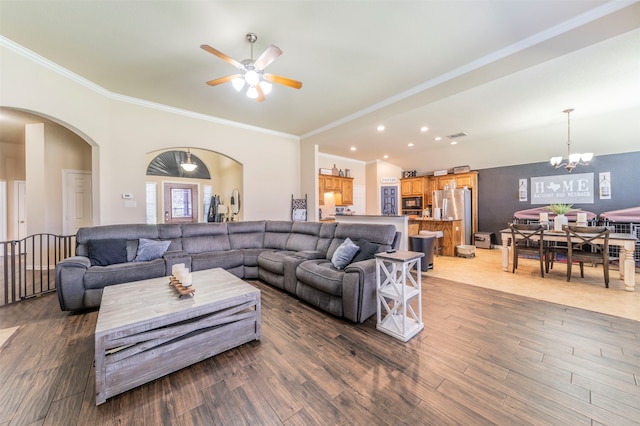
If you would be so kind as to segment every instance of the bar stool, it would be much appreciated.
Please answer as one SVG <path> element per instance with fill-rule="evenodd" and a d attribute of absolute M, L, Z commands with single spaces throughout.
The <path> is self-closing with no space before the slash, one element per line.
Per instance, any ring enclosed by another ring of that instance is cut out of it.
<path fill-rule="evenodd" d="M 442 243 L 441 245 L 441 240 L 443 237 L 443 231 L 437 231 L 421 230 L 423 231 L 419 231 L 419 235 L 431 236 L 435 237 L 435 240 L 434 251 L 437 256 L 442 255 L 443 245 Z"/>

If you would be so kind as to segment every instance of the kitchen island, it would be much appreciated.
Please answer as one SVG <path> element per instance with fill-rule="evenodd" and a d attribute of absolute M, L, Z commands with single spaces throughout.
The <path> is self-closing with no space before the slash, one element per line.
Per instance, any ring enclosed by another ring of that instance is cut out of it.
<path fill-rule="evenodd" d="M 440 243 L 442 250 L 442 254 L 446 256 L 455 256 L 456 246 L 463 244 L 462 223 L 462 219 L 434 219 L 430 217 L 417 217 L 409 219 L 408 228 L 408 236 L 417 235 L 421 230 L 436 231 L 443 231 L 443 237 Z"/>

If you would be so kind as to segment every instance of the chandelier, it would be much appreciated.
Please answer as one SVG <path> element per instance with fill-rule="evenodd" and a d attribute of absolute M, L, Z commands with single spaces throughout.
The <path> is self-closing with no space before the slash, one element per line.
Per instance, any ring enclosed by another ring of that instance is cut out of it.
<path fill-rule="evenodd" d="M 570 108 L 562 111 L 567 114 L 568 131 L 567 142 L 567 160 L 563 162 L 563 157 L 561 156 L 552 157 L 550 160 L 551 165 L 555 168 L 564 167 L 570 172 L 578 165 L 588 165 L 593 157 L 593 153 L 571 153 L 570 124 L 570 113 L 574 111 L 574 108 Z"/>
<path fill-rule="evenodd" d="M 183 169 L 187 172 L 191 172 L 195 170 L 198 166 L 196 163 L 192 162 L 191 155 L 191 154 L 188 147 L 186 155 L 186 162 L 181 162 L 180 165 L 182 169 Z"/>

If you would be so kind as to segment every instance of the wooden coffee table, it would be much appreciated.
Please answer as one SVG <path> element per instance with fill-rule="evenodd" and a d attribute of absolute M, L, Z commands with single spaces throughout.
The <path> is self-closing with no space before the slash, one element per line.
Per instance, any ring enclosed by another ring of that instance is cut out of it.
<path fill-rule="evenodd" d="M 104 289 L 95 332 L 96 405 L 102 404 L 108 398 L 250 341 L 260 339 L 261 319 L 261 305 L 260 290 L 222 269 L 212 269 L 193 273 L 194 297 L 179 298 L 179 294 L 166 277 L 110 286 Z"/>

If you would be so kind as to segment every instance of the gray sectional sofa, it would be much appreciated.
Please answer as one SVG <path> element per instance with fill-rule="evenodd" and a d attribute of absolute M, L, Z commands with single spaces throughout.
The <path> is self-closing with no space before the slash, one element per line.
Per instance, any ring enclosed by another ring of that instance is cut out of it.
<path fill-rule="evenodd" d="M 82 228 L 77 233 L 76 255 L 56 264 L 55 277 L 59 302 L 62 310 L 76 310 L 99 307 L 104 286 L 170 275 L 173 264 L 183 263 L 193 271 L 214 268 L 222 268 L 243 279 L 259 279 L 333 315 L 355 322 L 363 322 L 376 312 L 375 263 L 371 253 L 399 247 L 400 235 L 393 225 L 280 221 L 263 220 L 243 222 L 150 225 L 142 224 L 111 225 Z M 332 262 L 334 254 L 347 238 L 361 247 L 353 261 L 339 270 Z M 143 246 L 163 246 L 159 258 L 142 256 Z"/>

